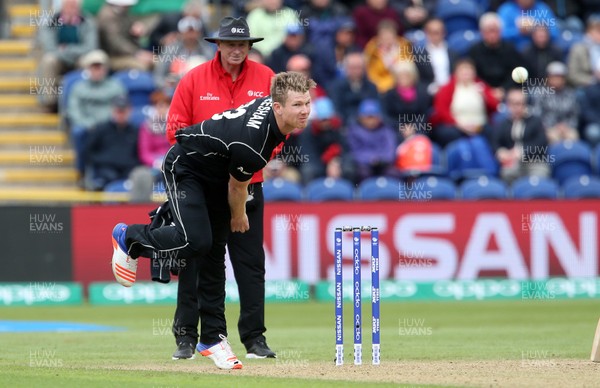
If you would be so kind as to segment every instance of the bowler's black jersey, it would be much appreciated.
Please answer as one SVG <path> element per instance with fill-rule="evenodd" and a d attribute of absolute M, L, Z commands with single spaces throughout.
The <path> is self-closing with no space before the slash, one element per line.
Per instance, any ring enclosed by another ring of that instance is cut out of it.
<path fill-rule="evenodd" d="M 218 182 L 228 181 L 230 173 L 238 181 L 246 181 L 252 178 L 253 174 L 263 168 L 267 163 L 271 156 L 273 149 L 286 139 L 278 127 L 272 109 L 272 100 L 270 96 L 251 101 L 235 109 L 216 114 L 201 123 L 178 130 L 175 135 L 178 144 L 175 150 L 181 160 L 177 162 L 185 165 L 192 173 L 207 181 Z"/>

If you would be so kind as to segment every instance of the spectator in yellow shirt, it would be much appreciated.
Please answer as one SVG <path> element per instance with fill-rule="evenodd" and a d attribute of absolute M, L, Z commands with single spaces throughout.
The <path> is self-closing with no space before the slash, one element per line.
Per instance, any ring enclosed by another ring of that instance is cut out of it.
<path fill-rule="evenodd" d="M 368 78 L 376 85 L 379 93 L 383 93 L 393 87 L 395 80 L 393 70 L 396 64 L 402 61 L 413 61 L 412 46 L 409 41 L 398 35 L 396 25 L 392 22 L 388 20 L 383 20 L 378 26 L 377 35 L 368 42 L 364 50 Z"/>

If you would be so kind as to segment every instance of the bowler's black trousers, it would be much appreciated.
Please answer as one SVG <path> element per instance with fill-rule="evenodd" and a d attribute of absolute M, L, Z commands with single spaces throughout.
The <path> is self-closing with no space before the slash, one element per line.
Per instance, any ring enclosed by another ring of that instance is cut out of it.
<path fill-rule="evenodd" d="M 258 339 L 264 339 L 263 334 L 266 330 L 264 322 L 265 262 L 265 256 L 263 246 L 263 224 L 264 202 L 261 183 L 249 185 L 249 191 L 253 198 L 247 204 L 246 210 L 249 221 L 250 229 L 244 233 L 230 233 L 227 246 L 240 297 L 240 315 L 238 323 L 238 328 L 241 341 L 248 347 Z M 200 341 L 205 344 L 215 343 L 213 335 L 216 331 L 205 318 L 212 306 L 206 304 L 206 300 L 199 296 L 205 294 L 205 290 L 213 281 L 214 273 L 196 265 L 200 261 L 192 261 L 192 266 L 186 266 L 179 276 L 178 300 L 174 318 L 173 331 L 177 343 L 184 341 L 195 343 L 198 338 L 197 328 L 200 317 L 201 327 Z M 193 224 L 194 228 L 202 229 L 202 224 Z"/>
<path fill-rule="evenodd" d="M 175 336 L 180 339 L 190 339 L 192 343 L 198 339 L 197 327 L 199 315 L 202 321 L 201 342 L 211 344 L 220 341 L 219 335 L 227 335 L 225 316 L 225 265 L 224 260 L 225 248 L 230 232 L 230 211 L 227 199 L 228 186 L 226 181 L 217 184 L 204 181 L 194 174 L 194 167 L 185 165 L 175 154 L 172 148 L 167 154 L 163 165 L 167 195 L 170 201 L 174 225 L 151 229 L 146 225 L 133 224 L 129 226 L 126 235 L 126 243 L 131 257 L 135 258 L 139 256 L 152 257 L 152 251 L 158 251 L 174 259 L 182 267 L 179 278 L 178 303 L 173 329 Z"/>

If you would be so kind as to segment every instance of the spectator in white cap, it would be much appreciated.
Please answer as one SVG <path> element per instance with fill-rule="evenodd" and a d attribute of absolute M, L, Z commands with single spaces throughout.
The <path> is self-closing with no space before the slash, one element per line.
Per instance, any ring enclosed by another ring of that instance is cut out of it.
<path fill-rule="evenodd" d="M 81 178 L 84 174 L 85 164 L 84 148 L 89 131 L 100 123 L 110 119 L 112 102 L 115 98 L 126 94 L 126 90 L 119 81 L 107 77 L 109 65 L 109 59 L 105 52 L 96 49 L 83 57 L 81 62 L 89 76 L 74 85 L 68 97 L 67 114 L 71 128 L 71 136 L 76 156 L 76 166 Z"/>
<path fill-rule="evenodd" d="M 180 78 L 187 70 L 187 62 L 191 57 L 198 56 L 208 59 L 214 57 L 214 50 L 208 43 L 203 40 L 202 27 L 202 22 L 198 19 L 190 16 L 186 16 L 179 21 L 177 39 L 172 43 L 158 50 L 158 56 L 155 49 L 154 58 L 154 78 L 157 85 L 160 89 L 165 86 L 166 78 L 170 75 Z"/>
<path fill-rule="evenodd" d="M 577 140 L 579 136 L 577 131 L 578 125 L 579 106 L 577 100 L 575 91 L 567 85 L 566 79 L 568 70 L 565 64 L 561 62 L 556 61 L 549 63 L 546 69 L 547 83 L 548 89 L 544 88 L 534 93 L 532 97 L 534 109 L 534 114 L 540 117 L 544 126 L 549 143 L 553 143 L 566 140 Z"/>
<path fill-rule="evenodd" d="M 135 5 L 138 0 L 107 0 L 97 15 L 98 22 L 100 46 L 108 55 L 110 59 L 112 69 L 116 71 L 131 69 L 148 70 L 152 67 L 153 56 L 151 52 L 143 49 L 139 43 L 139 39 L 146 35 L 146 28 L 140 21 L 134 22 L 128 13 L 129 7 Z"/>

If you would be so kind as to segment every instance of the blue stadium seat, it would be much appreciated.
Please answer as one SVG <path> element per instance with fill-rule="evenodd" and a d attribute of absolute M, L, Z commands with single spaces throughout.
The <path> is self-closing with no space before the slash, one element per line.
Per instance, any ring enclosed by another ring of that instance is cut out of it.
<path fill-rule="evenodd" d="M 135 127 L 139 128 L 141 125 L 146 119 L 147 118 L 146 111 L 147 106 L 139 107 L 133 106 L 131 112 L 131 114 L 129 120 Z"/>
<path fill-rule="evenodd" d="M 425 176 L 446 176 L 447 172 L 447 168 L 442 149 L 438 144 L 432 142 L 432 162 L 430 171 L 421 173 L 420 176 L 424 177 Z"/>
<path fill-rule="evenodd" d="M 358 186 L 358 198 L 362 200 L 398 200 L 399 198 L 400 181 L 398 179 L 380 176 L 382 177 L 372 177 L 365 180 Z"/>
<path fill-rule="evenodd" d="M 412 192 L 409 197 L 410 199 L 423 200 L 450 200 L 456 198 L 456 187 L 453 181 L 450 178 L 430 176 L 428 177 L 423 177 L 418 179 L 412 183 Z"/>
<path fill-rule="evenodd" d="M 121 82 L 127 91 L 130 100 L 133 107 L 140 107 L 150 104 L 150 94 L 157 88 L 151 73 L 132 69 L 134 70 L 125 70 L 117 72 L 111 77 Z"/>
<path fill-rule="evenodd" d="M 481 177 L 464 181 L 460 186 L 462 198 L 471 200 L 488 199 L 503 199 L 507 198 L 507 186 L 502 180 L 493 177 L 481 176 Z"/>
<path fill-rule="evenodd" d="M 306 198 L 310 201 L 344 200 L 349 201 L 353 199 L 354 195 L 354 187 L 352 183 L 344 179 L 322 178 L 318 178 L 308 183 L 305 190 L 306 194 Z"/>
<path fill-rule="evenodd" d="M 463 179 L 474 178 L 484 175 L 497 176 L 497 163 L 488 144 L 483 138 L 477 139 L 474 137 L 469 139 L 459 139 L 452 142 L 447 145 L 444 151 L 446 161 L 447 173 L 450 178 L 456 181 Z M 493 168 L 489 166 L 490 162 L 494 164 Z M 483 163 L 488 164 L 486 167 Z"/>
<path fill-rule="evenodd" d="M 566 60 L 571 47 L 575 44 L 582 41 L 584 37 L 583 33 L 575 31 L 568 30 L 564 30 L 560 32 L 560 33 L 554 41 L 554 43 L 562 52 L 563 56 L 563 60 Z"/>
<path fill-rule="evenodd" d="M 414 48 L 415 47 L 424 47 L 426 43 L 426 36 L 423 30 L 421 29 L 416 29 L 408 31 L 404 34 L 405 38 L 410 41 Z"/>
<path fill-rule="evenodd" d="M 536 176 L 528 176 L 519 178 L 512 183 L 512 195 L 514 199 L 554 199 L 558 198 L 559 188 L 558 184 L 554 180 L 547 178 L 543 178 Z"/>
<path fill-rule="evenodd" d="M 118 193 L 129 192 L 131 189 L 131 181 L 127 180 L 119 180 L 108 183 L 104 188 L 104 192 Z"/>
<path fill-rule="evenodd" d="M 265 201 L 298 201 L 302 200 L 302 189 L 300 185 L 294 182 L 288 181 L 282 178 L 273 178 L 275 179 L 268 180 L 263 183 L 263 193 Z"/>
<path fill-rule="evenodd" d="M 439 0 L 436 9 L 436 16 L 443 20 L 448 36 L 449 36 L 458 31 L 474 30 L 478 30 L 478 20 L 481 13 L 479 5 L 475 0 Z"/>
<path fill-rule="evenodd" d="M 436 166 L 442 168 L 442 150 L 440 146 L 436 143 L 431 142 L 432 150 L 432 166 Z"/>
<path fill-rule="evenodd" d="M 450 48 L 460 56 L 466 55 L 471 47 L 476 43 L 477 43 L 481 40 L 481 36 L 478 30 L 464 30 L 462 31 L 457 31 L 448 36 L 447 41 L 448 47 Z"/>
<path fill-rule="evenodd" d="M 583 175 L 585 176 L 574 177 L 567 180 L 562 187 L 563 188 L 564 198 L 572 199 L 585 198 L 600 198 L 600 178 L 593 176 Z"/>
<path fill-rule="evenodd" d="M 565 141 L 551 145 L 548 152 L 552 168 L 552 177 L 557 180 L 561 186 L 570 178 L 585 175 L 590 175 L 592 171 L 591 164 L 591 149 L 585 142 L 579 141 Z"/>
<path fill-rule="evenodd" d="M 600 175 L 600 144 L 598 144 L 595 148 L 593 154 L 593 167 L 597 175 Z"/>
<path fill-rule="evenodd" d="M 491 6 L 490 4 L 491 0 L 476 0 L 480 9 L 482 13 L 487 12 L 491 10 Z"/>

